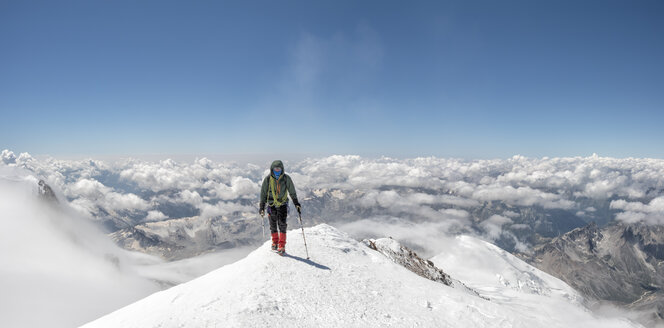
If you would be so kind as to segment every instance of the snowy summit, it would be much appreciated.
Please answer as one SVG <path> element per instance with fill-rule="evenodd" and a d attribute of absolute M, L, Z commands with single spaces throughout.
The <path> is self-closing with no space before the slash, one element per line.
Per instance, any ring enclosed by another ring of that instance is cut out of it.
<path fill-rule="evenodd" d="M 595 318 L 575 297 L 555 297 L 555 293 L 532 293 L 509 289 L 510 293 L 500 300 L 500 288 L 493 288 L 490 297 L 481 296 L 466 287 L 428 279 L 408 270 L 394 258 L 353 239 L 344 233 L 326 224 L 322 224 L 305 230 L 311 260 L 307 260 L 300 230 L 291 230 L 286 256 L 282 257 L 270 251 L 270 243 L 266 243 L 243 259 L 194 280 L 155 294 L 83 326 L 87 328 L 101 327 L 254 327 L 275 325 L 287 327 L 383 327 L 388 326 L 413 327 L 640 327 L 624 320 Z M 451 276 L 474 288 L 486 287 L 486 278 L 496 274 L 484 271 L 479 282 L 467 281 L 470 277 Z M 542 272 L 521 262 L 512 270 L 529 270 L 528 276 L 535 277 Z M 484 249 L 478 252 L 478 256 L 499 256 L 499 252 L 488 252 Z M 481 243 L 466 243 L 462 246 L 467 250 L 475 244 L 484 247 Z M 555 287 L 573 290 L 560 281 Z M 391 247 L 395 254 L 402 249 L 394 243 Z M 456 272 L 472 272 L 474 268 L 469 267 Z M 468 261 L 468 266 L 484 261 Z M 463 256 L 473 256 L 471 251 Z M 520 260 L 510 257 L 511 262 Z M 529 296 L 520 300 L 521 295 Z"/>

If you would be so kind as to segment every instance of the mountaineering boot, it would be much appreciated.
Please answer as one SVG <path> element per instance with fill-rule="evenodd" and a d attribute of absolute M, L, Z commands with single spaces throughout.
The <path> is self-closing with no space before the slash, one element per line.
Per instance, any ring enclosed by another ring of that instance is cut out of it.
<path fill-rule="evenodd" d="M 286 237 L 286 233 L 279 233 L 279 240 L 277 253 L 280 255 L 284 255 L 285 251 Z"/>
<path fill-rule="evenodd" d="M 275 232 L 276 233 L 271 233 L 272 241 L 271 250 L 273 251 L 277 251 L 279 240 L 279 234 Z"/>

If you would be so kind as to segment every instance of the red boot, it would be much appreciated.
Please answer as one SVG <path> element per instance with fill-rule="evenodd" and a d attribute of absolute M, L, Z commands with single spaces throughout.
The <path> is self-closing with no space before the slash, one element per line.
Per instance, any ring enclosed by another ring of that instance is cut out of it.
<path fill-rule="evenodd" d="M 286 233 L 279 233 L 279 241 L 278 248 L 277 252 L 281 255 L 283 255 L 285 252 L 286 237 Z"/>
<path fill-rule="evenodd" d="M 271 249 L 276 252 L 279 241 L 279 234 L 275 232 L 276 233 L 271 233 L 272 241 Z"/>

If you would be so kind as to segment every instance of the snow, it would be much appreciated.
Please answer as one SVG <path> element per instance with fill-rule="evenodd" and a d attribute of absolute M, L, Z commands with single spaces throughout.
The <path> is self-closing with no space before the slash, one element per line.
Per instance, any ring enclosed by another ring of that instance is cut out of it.
<path fill-rule="evenodd" d="M 507 296 L 514 298 L 512 302 L 504 299 L 490 301 L 418 276 L 384 256 L 329 225 L 322 224 L 305 230 L 311 260 L 307 260 L 300 229 L 288 232 L 287 255 L 283 258 L 270 251 L 268 241 L 243 259 L 196 279 L 155 294 L 83 326 L 87 328 L 108 327 L 254 327 L 273 325 L 289 327 L 386 327 L 592 327 L 639 327 L 622 320 L 598 319 L 578 303 L 565 298 L 555 297 L 557 284 L 550 282 L 551 294 L 529 294 L 515 291 Z M 521 295 L 533 295 L 550 301 L 528 305 L 522 302 Z M 495 253 L 481 251 L 482 256 L 496 256 Z M 539 308 L 543 306 L 552 306 L 549 310 Z M 514 278 L 503 272 L 508 280 Z M 445 267 L 446 273 L 455 271 Z"/>
<path fill-rule="evenodd" d="M 447 250 L 431 259 L 437 266 L 446 268 L 449 274 L 463 281 L 470 286 L 479 290 L 487 290 L 486 296 L 491 296 L 489 290 L 497 289 L 506 292 L 505 288 L 525 294 L 534 294 L 562 298 L 579 303 L 583 300 L 582 296 L 564 282 L 530 265 L 504 250 L 494 245 L 471 236 L 464 235 L 456 237 L 454 242 L 449 244 Z"/>
<path fill-rule="evenodd" d="M 378 247 L 385 248 L 390 250 L 394 253 L 401 253 L 402 251 L 401 245 L 395 240 L 390 238 L 381 238 L 376 240 L 372 240 L 375 244 Z"/>
<path fill-rule="evenodd" d="M 535 313 L 547 317 L 563 326 L 567 324 L 580 327 L 589 324 L 599 326 L 599 321 L 593 322 L 589 320 L 590 316 L 583 304 L 583 297 L 566 283 L 530 265 L 511 254 L 492 244 L 473 237 L 464 235 L 455 237 L 448 243 L 446 251 L 430 259 L 439 267 L 444 268 L 446 272 L 489 299 L 494 303 L 510 308 L 519 309 L 525 313 Z"/>

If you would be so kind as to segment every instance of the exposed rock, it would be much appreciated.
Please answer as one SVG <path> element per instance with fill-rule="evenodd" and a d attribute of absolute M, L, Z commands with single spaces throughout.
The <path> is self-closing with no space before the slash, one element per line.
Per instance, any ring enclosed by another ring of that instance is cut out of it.
<path fill-rule="evenodd" d="M 408 248 L 400 244 L 391 238 L 383 238 L 379 239 L 370 239 L 362 241 L 370 248 L 378 251 L 388 257 L 394 262 L 403 266 L 409 270 L 425 278 L 442 283 L 449 286 L 452 285 L 451 277 L 442 270 L 436 267 L 431 261 L 422 259 L 414 252 Z"/>
<path fill-rule="evenodd" d="M 664 227 L 640 224 L 630 225 L 617 223 L 600 229 L 596 224 L 592 223 L 584 227 L 575 229 L 535 249 L 532 255 L 520 255 L 538 268 L 559 278 L 582 293 L 588 299 L 598 301 L 606 301 L 638 311 L 647 311 L 651 314 L 641 321 L 648 326 L 661 321 L 664 307 L 664 244 Z"/>
<path fill-rule="evenodd" d="M 56 196 L 51 187 L 43 180 L 39 180 L 38 184 L 39 190 L 39 195 L 41 199 L 51 202 L 57 203 L 58 201 Z"/>
<path fill-rule="evenodd" d="M 410 249 L 391 238 L 381 238 L 379 239 L 366 239 L 362 242 L 370 248 L 379 252 L 396 263 L 415 273 L 420 276 L 430 280 L 444 284 L 451 287 L 460 289 L 469 294 L 488 300 L 488 298 L 482 296 L 476 291 L 470 288 L 458 280 L 453 278 L 435 265 L 432 261 L 423 259 Z"/>

